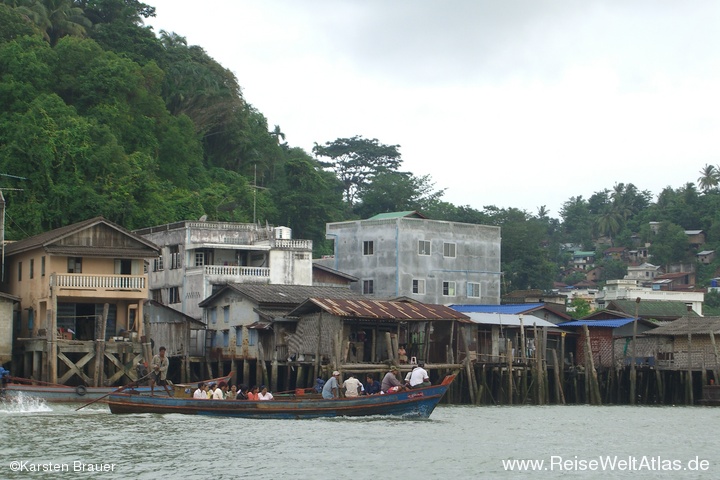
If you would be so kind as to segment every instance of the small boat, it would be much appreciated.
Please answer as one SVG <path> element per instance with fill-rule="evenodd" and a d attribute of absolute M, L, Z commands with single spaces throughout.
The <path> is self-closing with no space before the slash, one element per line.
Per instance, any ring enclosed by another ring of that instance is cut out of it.
<path fill-rule="evenodd" d="M 708 406 L 720 406 L 720 385 L 710 384 L 712 385 L 704 385 L 702 392 L 702 397 L 699 401 L 700 404 Z"/>
<path fill-rule="evenodd" d="M 150 394 L 150 387 L 146 385 L 139 386 L 111 387 L 93 387 L 81 385 L 75 386 L 62 385 L 12 377 L 18 383 L 7 383 L 2 393 L 8 398 L 23 396 L 41 398 L 48 402 L 55 403 L 88 402 L 95 400 L 103 401 L 105 397 L 116 391 L 132 392 L 136 394 Z M 197 384 L 174 384 L 168 386 L 172 396 L 183 397 L 191 397 Z M 222 381 L 229 382 L 231 375 L 202 381 L 206 383 L 218 383 Z M 163 387 L 156 385 L 154 389 L 155 395 L 168 397 L 167 392 Z"/>
<path fill-rule="evenodd" d="M 302 419 L 326 417 L 387 415 L 416 418 L 428 418 L 454 380 L 455 375 L 448 375 L 437 385 L 387 394 L 342 398 L 334 400 L 327 400 L 320 398 L 311 398 L 301 395 L 279 398 L 269 401 L 227 400 L 200 400 L 159 396 L 153 397 L 128 393 L 115 393 L 110 395 L 107 403 L 112 414 L 162 413 L 170 413 L 251 418 L 289 419 Z"/>

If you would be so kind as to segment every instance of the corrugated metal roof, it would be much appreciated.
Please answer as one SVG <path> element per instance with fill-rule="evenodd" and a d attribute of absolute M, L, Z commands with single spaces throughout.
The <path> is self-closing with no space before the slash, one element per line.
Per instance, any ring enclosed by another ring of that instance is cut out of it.
<path fill-rule="evenodd" d="M 579 327 L 586 325 L 590 328 L 617 328 L 628 324 L 633 322 L 634 318 L 621 318 L 623 319 L 590 320 L 575 320 L 570 322 L 566 322 L 556 325 L 559 327 Z"/>
<path fill-rule="evenodd" d="M 228 289 L 239 293 L 261 305 L 285 305 L 293 307 L 312 297 L 341 298 L 363 298 L 362 296 L 349 290 L 347 286 L 342 287 L 290 285 L 237 283 L 232 283 L 225 286 L 199 304 L 200 308 L 210 304 L 216 299 L 225 295 Z"/>
<path fill-rule="evenodd" d="M 465 315 L 449 307 L 443 305 L 372 300 L 351 300 L 343 299 L 311 298 L 288 314 L 297 315 L 303 312 L 310 311 L 314 308 L 319 308 L 336 316 L 388 320 L 456 320 L 469 323 L 470 319 Z"/>
<path fill-rule="evenodd" d="M 522 325 L 526 328 L 532 328 L 534 324 L 539 327 L 556 327 L 557 325 L 542 319 L 532 316 L 525 316 L 509 314 L 489 313 L 469 312 L 467 314 L 471 321 L 477 324 L 488 325 L 517 326 L 518 328 L 521 324 L 521 317 L 522 319 Z"/>
<path fill-rule="evenodd" d="M 368 220 L 388 219 L 405 218 L 405 217 L 426 219 L 427 217 L 416 211 L 402 211 L 400 212 L 390 212 L 377 214 L 369 218 Z"/>
<path fill-rule="evenodd" d="M 523 304 L 490 305 L 453 304 L 449 306 L 457 311 L 462 312 L 493 313 L 514 314 L 524 313 L 535 309 L 544 307 L 544 303 L 527 303 Z"/>
<path fill-rule="evenodd" d="M 697 312 L 691 311 L 688 313 L 686 302 L 676 301 L 669 301 L 647 300 L 643 299 L 637 304 L 638 316 L 645 318 L 667 319 L 671 317 L 679 318 L 687 315 L 694 316 L 698 316 Z M 636 304 L 635 300 L 623 299 L 614 300 L 608 301 L 607 308 L 612 310 L 621 311 L 626 314 L 634 314 L 636 308 Z"/>

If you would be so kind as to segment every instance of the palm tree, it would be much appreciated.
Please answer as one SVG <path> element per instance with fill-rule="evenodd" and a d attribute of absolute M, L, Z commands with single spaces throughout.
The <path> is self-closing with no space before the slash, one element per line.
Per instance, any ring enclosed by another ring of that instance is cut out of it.
<path fill-rule="evenodd" d="M 4 3 L 14 7 L 17 11 L 27 17 L 41 29 L 46 40 L 55 45 L 59 39 L 66 35 L 83 36 L 92 24 L 84 15 L 82 8 L 76 6 L 72 0 L 5 0 Z"/>
<path fill-rule="evenodd" d="M 595 224 L 598 234 L 608 236 L 613 247 L 614 245 L 613 238 L 620 230 L 622 223 L 622 215 L 616 209 L 608 209 L 603 213 L 597 216 L 595 220 Z"/>
<path fill-rule="evenodd" d="M 698 183 L 700 188 L 706 193 L 711 190 L 716 189 L 720 182 L 720 172 L 716 166 L 707 164 L 700 171 L 701 176 L 698 179 Z"/>
<path fill-rule="evenodd" d="M 280 126 L 279 125 L 275 125 L 273 130 L 269 132 L 271 136 L 275 137 L 277 143 L 280 144 L 280 139 L 285 140 L 285 135 L 281 130 Z"/>

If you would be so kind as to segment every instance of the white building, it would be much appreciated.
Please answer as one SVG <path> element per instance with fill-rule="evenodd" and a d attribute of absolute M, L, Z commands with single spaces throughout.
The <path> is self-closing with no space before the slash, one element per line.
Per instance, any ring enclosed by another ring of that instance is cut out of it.
<path fill-rule="evenodd" d="M 290 228 L 284 227 L 262 227 L 255 224 L 197 221 L 184 221 L 175 223 L 142 229 L 134 232 L 161 247 L 161 256 L 149 260 L 148 278 L 151 298 L 196 319 L 202 319 L 202 309 L 197 305 L 213 293 L 216 288 L 231 283 L 251 283 L 291 285 L 312 285 L 312 240 L 292 240 Z"/>
<path fill-rule="evenodd" d="M 671 291 L 654 289 L 640 286 L 638 280 L 633 280 L 624 279 L 620 280 L 608 280 L 603 290 L 599 291 L 596 297 L 596 301 L 601 308 L 608 302 L 615 300 L 634 300 L 638 298 L 646 300 L 682 302 L 691 307 L 693 311 L 702 317 L 702 310 L 704 298 L 704 293 L 700 292 L 686 291 Z"/>

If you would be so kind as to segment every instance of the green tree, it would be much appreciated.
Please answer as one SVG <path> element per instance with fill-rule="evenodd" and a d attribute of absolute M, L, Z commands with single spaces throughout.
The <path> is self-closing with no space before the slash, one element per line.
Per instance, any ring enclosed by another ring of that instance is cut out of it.
<path fill-rule="evenodd" d="M 700 171 L 700 176 L 697 180 L 699 185 L 702 190 L 706 193 L 713 190 L 716 190 L 720 181 L 720 171 L 718 171 L 717 167 L 713 165 L 706 164 Z"/>
<path fill-rule="evenodd" d="M 653 236 L 651 245 L 649 248 L 649 253 L 652 257 L 654 264 L 667 266 L 673 263 L 688 261 L 690 255 L 689 248 L 689 240 L 682 227 L 670 222 L 662 222 L 657 233 Z"/>
<path fill-rule="evenodd" d="M 391 172 L 376 175 L 358 194 L 358 201 L 352 209 L 359 218 L 368 218 L 378 213 L 415 210 L 424 211 L 432 204 L 440 199 L 444 190 L 434 191 L 434 185 L 429 176 L 417 177 L 407 172 Z"/>
<path fill-rule="evenodd" d="M 331 142 L 327 142 L 322 146 L 316 143 L 312 152 L 318 157 L 330 158 L 329 162 L 320 162 L 324 167 L 333 170 L 344 186 L 344 198 L 348 205 L 354 205 L 359 191 L 367 187 L 374 178 L 381 174 L 396 171 L 402 163 L 401 156 L 398 150 L 399 145 L 381 145 L 377 139 L 366 139 L 359 136 L 348 138 L 339 138 Z"/>
<path fill-rule="evenodd" d="M 568 310 L 572 315 L 573 318 L 577 319 L 581 319 L 587 316 L 592 312 L 592 308 L 590 304 L 587 300 L 580 298 L 574 298 L 570 301 Z"/>
<path fill-rule="evenodd" d="M 582 196 L 570 197 L 572 198 L 563 204 L 560 214 L 562 218 L 565 237 L 568 243 L 572 243 L 580 245 L 587 249 L 591 249 L 593 244 L 592 237 L 592 220 L 587 201 L 582 198 Z"/>

